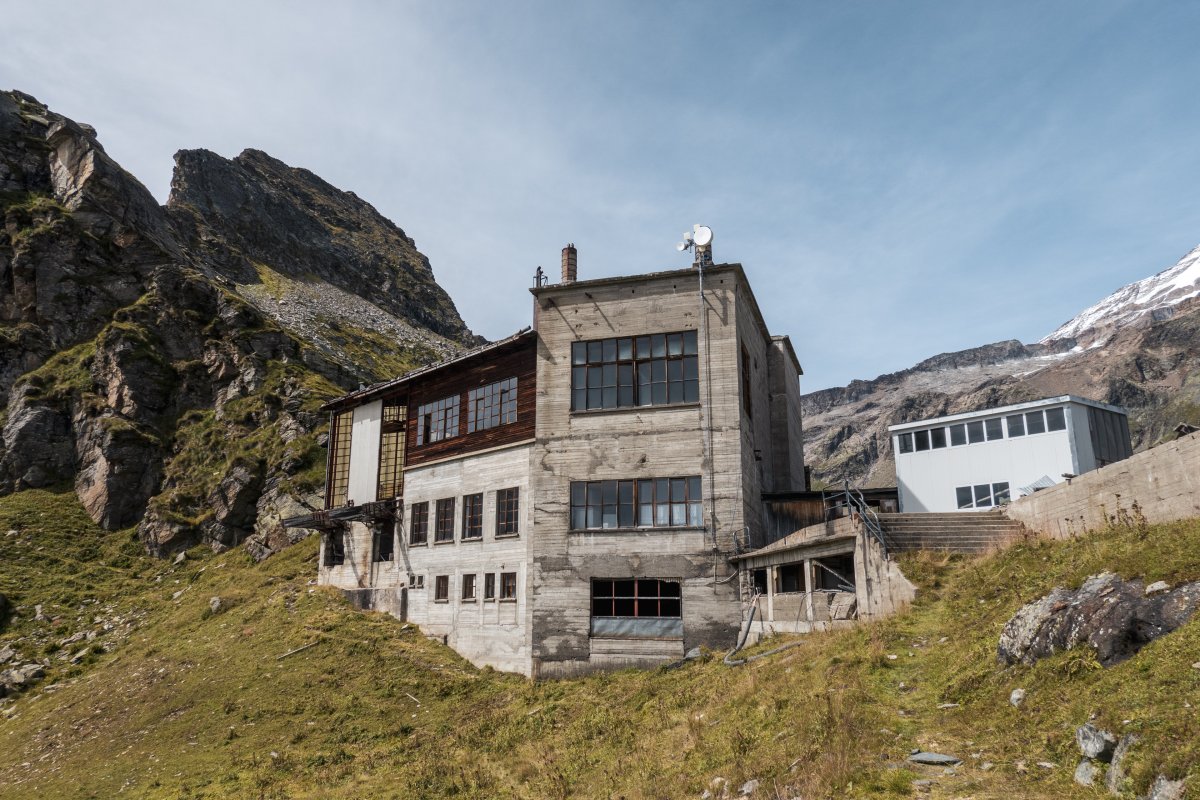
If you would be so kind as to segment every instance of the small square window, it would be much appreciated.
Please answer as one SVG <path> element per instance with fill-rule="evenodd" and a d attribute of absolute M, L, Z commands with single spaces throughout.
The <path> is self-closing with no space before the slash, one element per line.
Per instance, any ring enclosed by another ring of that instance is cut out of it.
<path fill-rule="evenodd" d="M 992 418 L 985 421 L 985 427 L 988 441 L 998 440 L 1003 438 L 1003 426 L 1001 418 Z"/>
<path fill-rule="evenodd" d="M 929 431 L 925 430 L 916 431 L 914 435 L 915 441 L 915 447 L 917 451 L 925 451 L 930 449 L 930 444 Z"/>
<path fill-rule="evenodd" d="M 900 454 L 901 453 L 909 453 L 913 452 L 913 437 L 912 433 L 903 433 L 898 436 Z"/>
<path fill-rule="evenodd" d="M 930 430 L 931 447 L 934 449 L 946 448 L 947 444 L 946 429 L 939 427 Z"/>
<path fill-rule="evenodd" d="M 1028 434 L 1037 434 L 1044 433 L 1046 429 L 1042 410 L 1031 412 L 1027 412 L 1025 416 L 1026 428 Z"/>
<path fill-rule="evenodd" d="M 978 508 L 991 507 L 992 503 L 991 494 L 991 486 L 987 484 L 973 486 L 974 490 L 975 506 Z"/>
<path fill-rule="evenodd" d="M 971 444 L 979 443 L 985 441 L 984 432 L 984 426 L 982 421 L 975 421 L 967 423 L 968 438 Z"/>
<path fill-rule="evenodd" d="M 973 507 L 973 495 L 971 486 L 956 488 L 956 495 L 957 507 L 960 509 L 968 509 Z"/>

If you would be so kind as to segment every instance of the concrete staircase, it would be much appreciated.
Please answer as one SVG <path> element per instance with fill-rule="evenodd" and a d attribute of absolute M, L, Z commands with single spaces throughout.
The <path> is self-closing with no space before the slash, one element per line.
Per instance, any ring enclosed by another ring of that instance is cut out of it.
<path fill-rule="evenodd" d="M 983 512 L 878 514 L 888 551 L 897 552 L 925 549 L 967 553 L 981 553 L 997 549 L 1023 537 L 1027 531 L 1022 524 L 1010 519 L 1000 511 Z"/>

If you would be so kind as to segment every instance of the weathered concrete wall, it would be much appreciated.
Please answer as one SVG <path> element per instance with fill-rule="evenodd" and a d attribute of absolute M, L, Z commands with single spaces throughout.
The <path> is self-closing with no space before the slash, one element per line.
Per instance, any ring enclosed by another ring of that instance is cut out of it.
<path fill-rule="evenodd" d="M 1012 502 L 1007 508 L 1008 516 L 1045 535 L 1061 538 L 1105 527 L 1112 518 L 1122 513 L 1140 515 L 1148 522 L 1164 522 L 1200 516 L 1200 432 L 1169 442 L 1076 478 L 1069 484 L 1060 484 Z"/>
<path fill-rule="evenodd" d="M 800 376 L 785 337 L 773 337 L 768 355 L 768 384 L 771 425 L 770 446 L 773 480 L 771 491 L 777 492 L 805 490 L 801 401 L 799 381 Z"/>
<path fill-rule="evenodd" d="M 701 329 L 698 273 L 676 273 L 629 282 L 559 286 L 538 297 L 538 452 L 532 475 L 536 534 L 532 580 L 536 603 L 533 611 L 534 673 L 545 678 L 574 674 L 597 668 L 659 660 L 696 645 L 727 646 L 734 640 L 742 614 L 737 579 L 727 560 L 745 525 L 737 315 L 739 271 L 717 267 L 706 273 L 704 305 L 708 318 L 709 341 L 700 341 L 700 403 L 671 406 L 579 412 L 570 411 L 570 346 L 573 341 Z M 569 488 L 571 481 L 683 476 L 702 476 L 706 528 L 571 532 L 569 528 Z M 590 586 L 592 578 L 657 578 L 681 581 L 684 640 L 668 645 L 648 645 L 645 640 L 610 640 L 590 638 Z M 713 461 L 705 460 L 705 424 L 712 425 Z M 761 415 L 768 415 L 764 391 Z"/>

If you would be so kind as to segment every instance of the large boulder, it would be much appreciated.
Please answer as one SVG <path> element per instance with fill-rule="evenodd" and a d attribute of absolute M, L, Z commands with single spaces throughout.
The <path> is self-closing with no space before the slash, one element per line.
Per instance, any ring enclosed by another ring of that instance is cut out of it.
<path fill-rule="evenodd" d="M 1200 582 L 1186 584 L 1169 591 L 1146 596 L 1141 580 L 1126 581 L 1114 574 L 1108 572 L 1088 577 L 1079 589 L 1071 590 L 1060 587 L 1021 608 L 1004 627 L 998 644 L 998 658 L 1006 664 L 1024 663 L 1028 666 L 1051 654 L 1083 644 L 1092 648 L 1102 666 L 1110 666 L 1132 656 L 1146 644 L 1176 629 L 1190 618 L 1200 606 Z"/>

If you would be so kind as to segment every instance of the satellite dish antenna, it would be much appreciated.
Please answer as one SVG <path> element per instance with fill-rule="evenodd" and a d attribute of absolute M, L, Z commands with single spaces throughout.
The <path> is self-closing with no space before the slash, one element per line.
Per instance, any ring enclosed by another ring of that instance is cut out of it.
<path fill-rule="evenodd" d="M 702 225 L 695 225 L 694 242 L 701 247 L 709 245 L 712 241 L 713 237 L 713 232 L 709 227 Z"/>
<path fill-rule="evenodd" d="M 679 242 L 677 245 L 677 250 L 681 252 L 687 249 L 687 242 Z"/>

